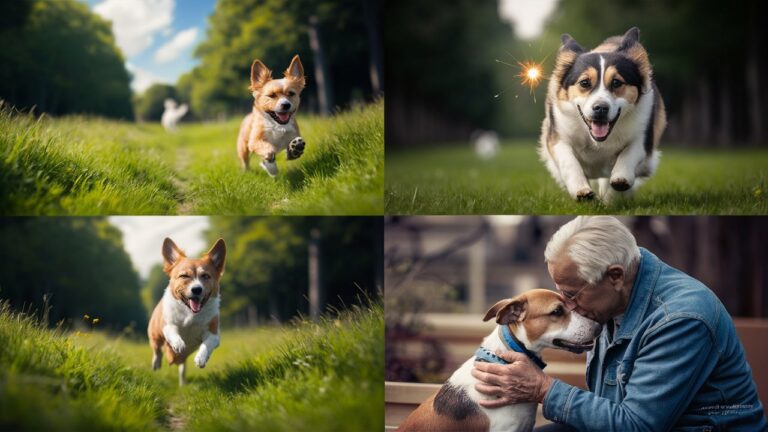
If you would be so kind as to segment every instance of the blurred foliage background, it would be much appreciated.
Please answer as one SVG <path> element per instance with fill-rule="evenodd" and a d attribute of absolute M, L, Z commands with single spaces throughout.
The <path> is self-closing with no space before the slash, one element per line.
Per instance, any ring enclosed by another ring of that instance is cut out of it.
<path fill-rule="evenodd" d="M 253 325 L 268 322 L 285 322 L 297 316 L 309 314 L 308 287 L 309 243 L 315 241 L 318 249 L 320 276 L 320 311 L 332 314 L 377 298 L 383 285 L 383 220 L 379 217 L 262 217 L 246 218 L 212 217 L 205 237 L 209 245 L 220 237 L 226 240 L 228 249 L 225 274 L 222 280 L 222 319 L 226 325 Z M 122 233 L 105 218 L 18 218 L 0 218 L 0 298 L 8 299 L 13 309 L 29 311 L 47 317 L 49 324 L 79 327 L 85 325 L 143 335 L 149 316 L 169 281 L 160 264 L 153 268 L 145 281 L 141 280 L 123 246 Z"/>
<path fill-rule="evenodd" d="M 386 107 L 387 146 L 410 146 L 449 141 L 466 141 L 475 129 L 492 129 L 507 137 L 537 137 L 543 116 L 546 82 L 531 93 L 519 83 L 517 62 L 528 60 L 543 61 L 545 74 L 551 70 L 562 33 L 569 33 L 588 50 L 609 36 L 621 34 L 634 25 L 641 29 L 641 41 L 649 52 L 656 79 L 667 107 L 669 123 L 664 140 L 691 146 L 714 145 L 724 146 L 764 145 L 766 137 L 765 115 L 768 87 L 764 79 L 768 72 L 766 2 L 747 0 L 732 3 L 709 0 L 678 0 L 670 2 L 651 0 L 620 0 L 609 2 L 594 2 L 586 0 L 558 0 L 554 12 L 546 19 L 542 34 L 528 41 L 515 37 L 513 25 L 501 19 L 498 0 L 457 0 L 448 7 L 436 0 L 388 0 L 385 10 L 386 77 L 389 83 L 389 95 Z"/>
<path fill-rule="evenodd" d="M 125 57 L 115 43 L 110 23 L 93 13 L 86 4 L 73 0 L 14 0 L 0 2 L 0 97 L 12 106 L 57 115 L 82 113 L 125 119 L 158 120 L 164 98 L 170 96 L 190 105 L 189 119 L 219 119 L 250 111 L 252 98 L 248 89 L 251 63 L 256 58 L 261 59 L 279 79 L 295 54 L 300 54 L 307 77 L 307 87 L 302 102 L 305 112 L 331 113 L 337 109 L 371 101 L 380 95 L 384 90 L 381 15 L 382 0 L 297 0 L 290 2 L 279 0 L 219 0 L 209 20 L 206 38 L 197 47 L 195 53 L 200 62 L 194 69 L 180 77 L 175 85 L 156 84 L 141 94 L 132 96 L 130 86 L 131 77 L 125 66 Z"/>

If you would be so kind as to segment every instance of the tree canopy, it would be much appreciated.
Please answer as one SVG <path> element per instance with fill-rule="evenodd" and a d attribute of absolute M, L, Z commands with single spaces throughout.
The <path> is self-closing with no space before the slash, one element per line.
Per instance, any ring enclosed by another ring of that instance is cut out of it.
<path fill-rule="evenodd" d="M 139 295 L 139 276 L 133 269 L 131 260 L 123 248 L 121 233 L 104 218 L 8 218 L 0 218 L 0 272 L 3 276 L 0 286 L 0 298 L 8 299 L 15 309 L 27 308 L 43 314 L 45 297 L 50 308 L 48 315 L 50 323 L 80 321 L 84 315 L 99 319 L 99 326 L 119 330 L 128 327 L 144 328 L 147 322 Z"/>
<path fill-rule="evenodd" d="M 0 4 L 0 44 L 3 48 L 0 52 L 0 97 L 10 104 L 22 109 L 36 107 L 37 111 L 56 115 L 78 113 L 98 114 L 109 117 L 132 119 L 130 77 L 125 67 L 123 55 L 116 45 L 109 23 L 90 11 L 86 4 L 73 0 L 48 1 L 38 0 L 16 0 Z"/>

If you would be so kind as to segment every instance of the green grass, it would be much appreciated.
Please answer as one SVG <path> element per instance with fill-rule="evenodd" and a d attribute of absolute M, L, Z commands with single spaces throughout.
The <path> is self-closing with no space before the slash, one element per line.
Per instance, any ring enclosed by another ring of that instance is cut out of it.
<path fill-rule="evenodd" d="M 198 369 L 189 358 L 187 367 L 188 385 L 179 389 L 177 382 L 177 367 L 164 365 L 159 372 L 150 372 L 151 352 L 147 342 L 139 342 L 98 332 L 66 333 L 41 328 L 33 318 L 10 312 L 5 304 L 0 309 L 0 341 L 4 349 L 0 352 L 0 430 L 139 430 L 146 431 L 176 429 L 199 431 L 217 430 L 284 431 L 304 430 L 335 431 L 382 430 L 384 403 L 383 385 L 384 351 L 383 308 L 377 305 L 345 312 L 338 319 L 325 319 L 319 323 L 299 322 L 292 326 L 249 329 L 223 329 L 221 346 L 215 351 L 205 369 Z"/>
<path fill-rule="evenodd" d="M 517 141 L 503 142 L 498 157 L 488 161 L 480 160 L 468 145 L 447 145 L 425 149 L 388 152 L 386 160 L 385 206 L 387 214 L 688 214 L 768 214 L 768 149 L 731 150 L 662 148 L 663 155 L 656 175 L 640 187 L 632 199 L 617 201 L 607 205 L 597 202 L 576 202 L 558 187 L 538 158 L 534 141 Z"/>
<path fill-rule="evenodd" d="M 51 118 L 15 113 L 8 107 L 0 107 L 0 213 L 15 215 L 215 214 L 220 215 L 265 214 L 379 214 L 383 213 L 384 155 L 384 101 L 340 113 L 332 117 L 300 116 L 298 120 L 307 145 L 304 155 L 296 161 L 286 161 L 284 153 L 278 156 L 279 176 L 273 180 L 252 160 L 253 170 L 242 173 L 236 153 L 236 140 L 240 119 L 208 124 L 181 124 L 179 134 L 167 134 L 159 124 L 138 124 L 79 117 Z"/>

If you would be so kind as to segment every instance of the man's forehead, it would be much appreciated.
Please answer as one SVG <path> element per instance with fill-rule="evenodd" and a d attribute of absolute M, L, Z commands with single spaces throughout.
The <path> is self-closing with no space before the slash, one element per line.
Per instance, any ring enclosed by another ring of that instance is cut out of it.
<path fill-rule="evenodd" d="M 579 279 L 578 267 L 571 257 L 566 253 L 562 253 L 555 259 L 549 262 L 548 263 L 548 270 L 554 279 L 570 280 Z"/>

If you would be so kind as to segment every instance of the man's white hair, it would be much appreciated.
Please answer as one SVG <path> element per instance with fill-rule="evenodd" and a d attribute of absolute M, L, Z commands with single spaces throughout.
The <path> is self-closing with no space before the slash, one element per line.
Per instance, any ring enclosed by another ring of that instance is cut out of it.
<path fill-rule="evenodd" d="M 636 243 L 636 239 L 626 226 L 614 217 L 606 216 L 579 216 L 562 226 L 550 239 L 545 250 L 545 262 L 551 262 L 559 257 L 564 252 L 568 254 L 577 266 L 579 276 L 590 284 L 595 284 L 602 279 L 609 266 L 618 264 L 623 266 L 626 272 L 640 261 L 640 251 Z"/>

